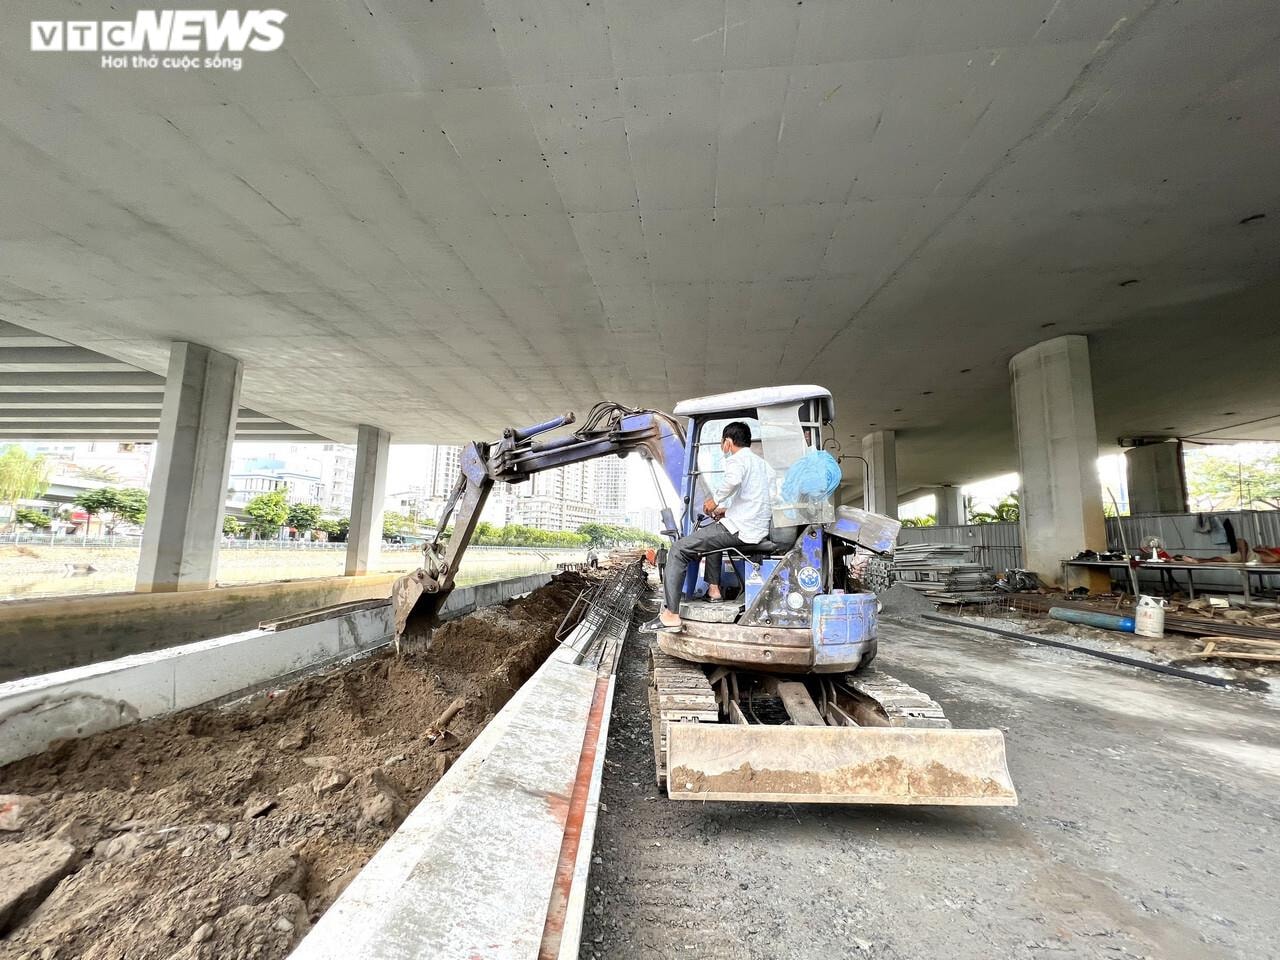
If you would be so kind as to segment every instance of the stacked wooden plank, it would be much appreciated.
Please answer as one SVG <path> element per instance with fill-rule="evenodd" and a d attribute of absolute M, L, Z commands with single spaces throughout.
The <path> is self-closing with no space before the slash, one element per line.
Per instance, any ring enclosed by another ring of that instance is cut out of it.
<path fill-rule="evenodd" d="M 1280 663 L 1280 641 L 1244 638 L 1228 636 L 1202 636 L 1197 639 L 1203 647 L 1199 652 L 1175 658 L 1172 662 L 1182 662 L 1209 659 L 1256 661 L 1266 663 Z"/>
<path fill-rule="evenodd" d="M 894 580 L 941 602 L 979 602 L 991 596 L 994 577 L 987 567 L 970 559 L 970 548 L 963 544 L 903 544 L 895 548 L 893 566 Z"/>

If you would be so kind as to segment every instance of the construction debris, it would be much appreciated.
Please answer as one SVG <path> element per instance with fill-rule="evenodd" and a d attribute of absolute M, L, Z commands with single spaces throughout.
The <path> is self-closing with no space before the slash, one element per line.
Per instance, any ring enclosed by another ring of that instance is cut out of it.
<path fill-rule="evenodd" d="M 881 605 L 881 613 L 889 615 L 914 615 L 933 612 L 937 607 L 937 603 L 905 583 L 897 583 L 878 595 Z"/>

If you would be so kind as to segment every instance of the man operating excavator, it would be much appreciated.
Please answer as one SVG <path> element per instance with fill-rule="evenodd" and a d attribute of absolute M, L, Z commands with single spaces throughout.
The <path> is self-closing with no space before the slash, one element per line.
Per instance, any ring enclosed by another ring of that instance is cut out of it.
<path fill-rule="evenodd" d="M 663 576 L 664 604 L 657 617 L 643 629 L 675 633 L 681 630 L 680 601 L 688 564 L 706 554 L 730 548 L 744 549 L 759 543 L 768 536 L 772 514 L 769 468 L 763 459 L 751 450 L 751 432 L 746 422 L 734 421 L 725 426 L 722 432 L 721 449 L 724 456 L 722 481 L 703 505 L 703 512 L 715 521 L 676 541 L 670 548 Z M 705 578 L 708 584 L 707 601 L 719 602 L 724 599 L 720 590 L 721 557 L 717 556 L 706 564 Z"/>

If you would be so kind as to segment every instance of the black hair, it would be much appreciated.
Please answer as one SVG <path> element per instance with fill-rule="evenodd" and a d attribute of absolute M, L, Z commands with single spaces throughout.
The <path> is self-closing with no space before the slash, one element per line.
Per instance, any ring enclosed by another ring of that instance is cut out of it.
<path fill-rule="evenodd" d="M 729 439 L 736 447 L 741 448 L 749 447 L 751 443 L 751 435 L 750 428 L 745 422 L 735 421 L 725 426 L 722 432 L 722 439 Z"/>

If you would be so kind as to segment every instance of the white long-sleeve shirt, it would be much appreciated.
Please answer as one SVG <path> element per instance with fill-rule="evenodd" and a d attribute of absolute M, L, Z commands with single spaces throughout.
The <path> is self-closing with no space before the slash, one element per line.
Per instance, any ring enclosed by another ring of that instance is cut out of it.
<path fill-rule="evenodd" d="M 772 515 L 769 468 L 765 461 L 748 448 L 742 448 L 723 459 L 724 472 L 713 497 L 716 504 L 727 509 L 722 521 L 727 530 L 734 533 L 745 543 L 755 544 L 765 539 L 769 532 Z"/>

